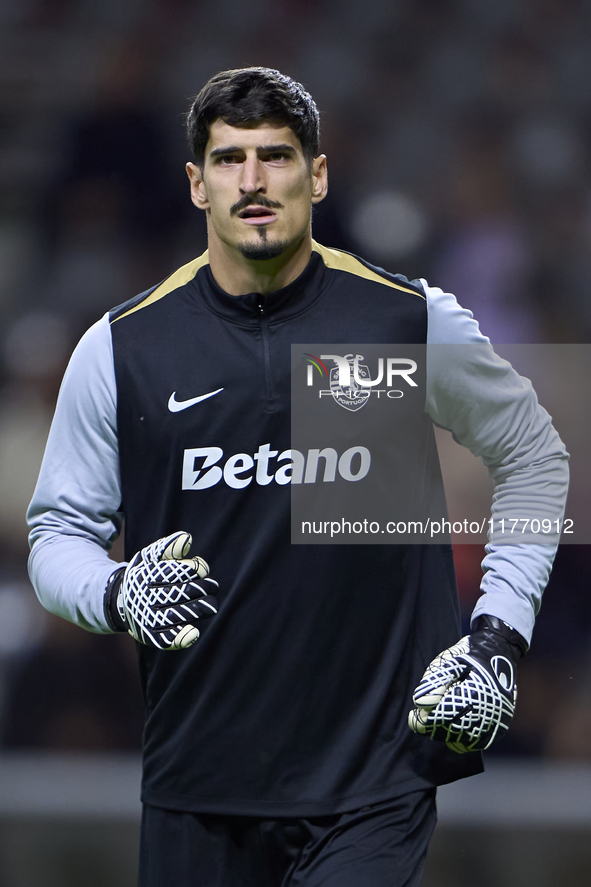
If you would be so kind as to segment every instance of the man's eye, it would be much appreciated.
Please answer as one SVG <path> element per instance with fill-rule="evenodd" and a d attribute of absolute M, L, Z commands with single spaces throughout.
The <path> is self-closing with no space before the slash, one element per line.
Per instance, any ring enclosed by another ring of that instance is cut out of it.
<path fill-rule="evenodd" d="M 239 162 L 239 158 L 234 155 L 225 155 L 218 157 L 218 164 L 223 166 L 224 165 L 231 165 L 235 164 Z"/>

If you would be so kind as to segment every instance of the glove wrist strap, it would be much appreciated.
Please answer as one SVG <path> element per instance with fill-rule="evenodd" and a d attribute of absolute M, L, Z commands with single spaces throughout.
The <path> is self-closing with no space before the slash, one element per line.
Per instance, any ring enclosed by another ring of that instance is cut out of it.
<path fill-rule="evenodd" d="M 106 586 L 103 602 L 105 618 L 110 628 L 116 632 L 126 632 L 128 628 L 127 624 L 117 605 L 120 588 L 126 568 L 120 567 L 111 574 Z"/>
<path fill-rule="evenodd" d="M 500 635 L 504 640 L 510 644 L 517 660 L 521 659 L 528 650 L 528 644 L 521 634 L 505 622 L 494 616 L 486 614 L 478 617 L 475 621 L 472 628 L 472 634 L 476 631 L 481 632 L 486 632 L 489 636 Z"/>

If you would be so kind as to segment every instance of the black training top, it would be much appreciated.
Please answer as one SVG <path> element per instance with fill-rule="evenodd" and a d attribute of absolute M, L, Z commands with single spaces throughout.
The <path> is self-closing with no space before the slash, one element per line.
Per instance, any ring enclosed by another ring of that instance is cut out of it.
<path fill-rule="evenodd" d="M 293 342 L 425 344 L 427 336 L 426 300 L 421 286 L 375 268 L 347 254 L 316 247 L 304 274 L 284 289 L 270 295 L 229 296 L 216 285 L 205 256 L 186 266 L 158 287 L 115 309 L 110 315 L 117 391 L 117 416 L 126 556 L 180 528 L 193 534 L 193 551 L 206 559 L 220 587 L 220 612 L 205 623 L 198 643 L 183 652 L 162 652 L 138 645 L 147 713 L 144 743 L 143 801 L 170 809 L 265 816 L 311 816 L 348 810 L 481 771 L 480 755 L 460 756 L 411 732 L 407 725 L 412 693 L 432 657 L 459 639 L 460 630 L 451 547 L 447 545 L 292 545 L 290 541 L 290 478 L 294 470 L 290 434 L 290 348 Z M 417 426 L 425 471 L 433 471 L 432 421 L 424 415 Z M 417 373 L 424 399 L 424 366 Z"/>

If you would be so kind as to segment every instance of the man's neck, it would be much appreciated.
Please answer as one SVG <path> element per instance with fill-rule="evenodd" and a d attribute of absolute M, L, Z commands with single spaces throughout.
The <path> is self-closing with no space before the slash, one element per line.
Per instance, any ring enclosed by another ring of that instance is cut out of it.
<path fill-rule="evenodd" d="M 297 278 L 304 270 L 309 262 L 312 248 L 311 236 L 307 235 L 301 242 L 288 248 L 278 258 L 263 260 L 246 259 L 239 251 L 227 246 L 216 238 L 209 238 L 209 263 L 212 274 L 217 283 L 226 293 L 235 296 L 256 292 L 265 295 L 283 288 Z"/>

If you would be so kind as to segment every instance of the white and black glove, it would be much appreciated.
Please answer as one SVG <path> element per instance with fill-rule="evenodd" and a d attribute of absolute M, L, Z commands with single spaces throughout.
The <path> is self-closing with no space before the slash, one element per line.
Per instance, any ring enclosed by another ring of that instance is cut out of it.
<path fill-rule="evenodd" d="M 516 665 L 527 650 L 528 644 L 518 632 L 496 617 L 483 615 L 476 620 L 472 632 L 450 648 L 439 654 L 429 665 L 413 695 L 414 709 L 409 712 L 409 726 L 415 732 L 446 743 L 449 748 L 459 753 L 488 749 L 499 733 L 507 730 L 514 713 L 517 695 L 516 678 Z"/>
<path fill-rule="evenodd" d="M 105 614 L 110 627 L 116 631 L 128 631 L 138 642 L 163 650 L 179 650 L 191 646 L 199 637 L 198 621 L 216 614 L 218 607 L 216 593 L 219 584 L 208 577 L 209 567 L 201 557 L 188 557 L 193 538 L 186 532 L 178 532 L 146 546 L 132 558 L 128 565 L 117 570 L 111 575 L 105 592 L 104 603 Z"/>

